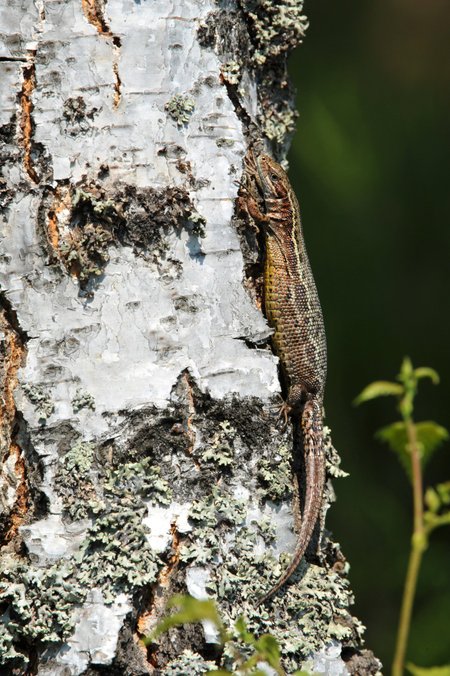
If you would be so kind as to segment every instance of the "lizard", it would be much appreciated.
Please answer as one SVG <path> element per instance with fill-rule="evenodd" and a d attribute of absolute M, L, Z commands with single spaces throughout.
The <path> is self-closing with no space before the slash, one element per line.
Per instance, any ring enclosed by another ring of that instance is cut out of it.
<path fill-rule="evenodd" d="M 276 593 L 292 575 L 302 559 L 313 533 L 320 511 L 325 480 L 325 460 L 323 442 L 323 400 L 327 366 L 325 330 L 319 298 L 304 242 L 298 201 L 286 173 L 281 166 L 266 154 L 255 155 L 251 150 L 245 158 L 246 184 L 239 202 L 242 210 L 248 213 L 264 233 L 264 277 L 263 294 L 265 311 L 269 324 L 274 330 L 272 341 L 275 352 L 279 358 L 287 395 L 281 407 L 280 415 L 284 415 L 286 423 L 290 415 L 295 430 L 300 430 L 303 449 L 306 487 L 303 512 L 295 549 L 288 567 L 272 588 L 256 602 L 256 606 L 264 603 Z M 262 201 L 263 209 L 258 204 Z"/>

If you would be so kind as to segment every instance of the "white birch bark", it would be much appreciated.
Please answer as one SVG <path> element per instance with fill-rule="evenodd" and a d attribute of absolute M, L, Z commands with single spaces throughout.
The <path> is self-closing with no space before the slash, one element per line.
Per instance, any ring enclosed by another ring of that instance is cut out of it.
<path fill-rule="evenodd" d="M 269 407 L 280 390 L 276 360 L 268 346 L 269 330 L 258 305 L 261 258 L 257 237 L 233 215 L 244 156 L 250 141 L 261 140 L 282 158 L 294 119 L 285 78 L 285 53 L 301 39 L 305 23 L 299 1 L 222 3 L 220 9 L 210 0 L 4 0 L 0 13 L 1 293 L 2 365 L 0 502 L 2 533 L 0 601 L 0 661 L 2 673 L 76 676 L 80 674 L 195 674 L 207 671 L 206 655 L 220 663 L 211 627 L 175 630 L 147 651 L 139 641 L 162 617 L 168 598 L 176 591 L 217 598 L 227 623 L 243 611 L 255 633 L 271 632 L 279 639 L 288 671 L 306 664 L 313 673 L 376 673 L 377 663 L 362 648 L 362 625 L 347 611 L 352 598 L 345 575 L 345 559 L 326 535 L 273 604 L 256 611 L 251 602 L 274 582 L 282 568 L 277 555 L 293 551 L 290 430 L 280 431 Z M 330 474 L 336 460 L 330 444 Z"/>

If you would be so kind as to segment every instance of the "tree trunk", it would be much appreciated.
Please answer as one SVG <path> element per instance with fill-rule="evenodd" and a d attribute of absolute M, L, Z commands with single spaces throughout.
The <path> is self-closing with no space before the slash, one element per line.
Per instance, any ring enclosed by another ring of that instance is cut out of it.
<path fill-rule="evenodd" d="M 208 670 L 207 661 L 222 661 L 209 625 L 174 629 L 146 650 L 140 639 L 155 627 L 174 592 L 216 598 L 227 625 L 243 612 L 255 634 L 271 632 L 280 642 L 287 671 L 306 665 L 314 673 L 376 673 L 378 662 L 361 648 L 363 627 L 347 610 L 352 599 L 344 556 L 326 532 L 315 540 L 294 578 L 270 604 L 256 610 L 252 602 L 276 580 L 293 547 L 292 430 L 282 430 L 270 409 L 280 390 L 276 359 L 270 350 L 270 332 L 260 308 L 262 250 L 257 235 L 234 214 L 244 155 L 250 143 L 261 139 L 278 159 L 283 159 L 295 119 L 286 72 L 286 53 L 301 41 L 305 25 L 300 0 L 245 0 L 216 4 L 207 0 L 108 0 L 8 0 L 0 15 L 2 100 L 0 109 L 2 238 L 1 259 L 2 398 L 0 499 L 3 573 L 0 588 L 0 664 L 4 674 L 201 674 Z M 336 456 L 328 439 L 328 476 L 338 475 Z"/>

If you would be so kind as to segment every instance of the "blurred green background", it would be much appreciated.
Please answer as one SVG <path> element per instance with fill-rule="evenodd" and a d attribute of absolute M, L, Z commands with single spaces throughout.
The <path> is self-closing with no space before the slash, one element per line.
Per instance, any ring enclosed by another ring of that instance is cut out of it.
<path fill-rule="evenodd" d="M 416 365 L 432 366 L 442 375 L 439 388 L 423 381 L 416 409 L 416 419 L 433 419 L 450 429 L 450 360 L 449 356 L 450 238 L 449 158 L 450 154 L 450 3 L 446 0 L 309 0 L 304 7 L 311 23 L 304 41 L 290 60 L 290 72 L 296 88 L 300 117 L 290 157 L 291 176 L 301 203 L 305 234 L 324 311 L 329 347 L 329 374 L 326 398 L 327 421 L 350 478 L 334 482 L 338 500 L 327 520 L 351 565 L 351 582 L 356 595 L 355 612 L 367 626 L 366 643 L 383 662 L 386 674 L 390 670 L 412 521 L 410 488 L 397 458 L 373 438 L 376 429 L 396 419 L 393 400 L 383 399 L 355 409 L 350 403 L 366 384 L 376 379 L 393 379 L 406 353 Z M 408 659 L 422 666 L 450 664 L 450 527 L 436 532 L 424 558 L 414 612 Z M 426 485 L 450 479 L 450 443 L 435 455 L 425 472 Z"/>

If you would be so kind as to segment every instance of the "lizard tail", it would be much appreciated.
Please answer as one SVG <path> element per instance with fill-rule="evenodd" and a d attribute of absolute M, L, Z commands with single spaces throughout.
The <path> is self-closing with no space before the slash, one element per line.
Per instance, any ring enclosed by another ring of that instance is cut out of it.
<path fill-rule="evenodd" d="M 299 564 L 309 544 L 321 508 L 325 477 L 325 461 L 323 445 L 323 434 L 322 407 L 318 401 L 311 399 L 304 406 L 301 418 L 301 424 L 305 462 L 306 485 L 304 510 L 302 516 L 300 530 L 296 547 L 293 557 L 288 567 L 282 576 L 270 591 L 256 601 L 256 607 L 262 604 L 270 598 L 281 588 L 294 572 Z"/>

